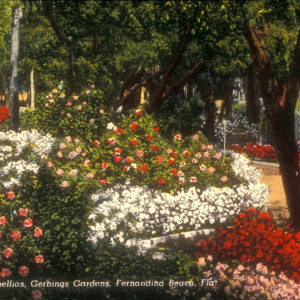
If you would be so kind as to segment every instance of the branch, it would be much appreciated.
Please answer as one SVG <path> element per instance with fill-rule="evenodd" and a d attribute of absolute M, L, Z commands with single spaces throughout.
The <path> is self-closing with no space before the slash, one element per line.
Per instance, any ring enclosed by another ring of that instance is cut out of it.
<path fill-rule="evenodd" d="M 69 47 L 71 46 L 70 40 L 67 37 L 57 22 L 54 15 L 51 2 L 50 0 L 42 0 L 42 3 L 43 7 L 46 17 L 50 23 L 51 26 L 53 30 L 59 39 L 59 40 L 65 44 Z"/>

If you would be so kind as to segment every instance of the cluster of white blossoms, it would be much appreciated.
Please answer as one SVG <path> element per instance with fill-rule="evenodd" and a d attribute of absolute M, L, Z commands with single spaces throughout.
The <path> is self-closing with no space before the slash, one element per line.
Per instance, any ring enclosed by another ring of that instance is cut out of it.
<path fill-rule="evenodd" d="M 259 179 L 251 178 L 260 175 L 260 173 L 254 172 L 252 167 L 248 166 L 248 160 L 239 155 L 234 155 L 234 167 L 245 167 L 245 172 L 236 172 L 244 177 L 250 183 L 233 188 L 221 188 L 209 187 L 202 191 L 193 187 L 188 190 L 179 192 L 175 195 L 154 191 L 146 187 L 136 186 L 131 186 L 129 182 L 125 185 L 117 185 L 113 188 L 104 192 L 98 192 L 92 195 L 92 198 L 95 203 L 95 208 L 89 218 L 94 222 L 90 229 L 90 235 L 89 240 L 96 244 L 98 240 L 105 238 L 114 243 L 115 241 L 124 242 L 128 239 L 149 237 L 191 230 L 196 230 L 217 224 L 226 222 L 228 217 L 236 215 L 247 208 L 250 207 L 260 208 L 266 204 L 268 200 L 269 192 L 267 186 L 258 183 Z"/>
<path fill-rule="evenodd" d="M 34 130 L 30 131 L 15 132 L 15 131 L 0 132 L 0 178 L 3 184 L 6 188 L 10 188 L 14 185 L 20 184 L 19 180 L 24 172 L 30 171 L 36 174 L 38 172 L 39 166 L 36 162 L 31 162 L 29 156 L 33 155 L 37 158 L 43 159 L 50 152 L 55 139 L 50 136 L 52 135 L 43 135 Z"/>

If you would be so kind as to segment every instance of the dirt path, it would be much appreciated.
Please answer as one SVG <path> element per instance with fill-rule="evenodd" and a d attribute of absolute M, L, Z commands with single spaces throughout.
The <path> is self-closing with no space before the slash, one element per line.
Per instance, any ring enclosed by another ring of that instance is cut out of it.
<path fill-rule="evenodd" d="M 270 191 L 270 195 L 268 205 L 268 210 L 272 215 L 275 220 L 281 215 L 282 217 L 287 218 L 289 217 L 289 214 L 286 202 L 282 181 L 278 167 L 268 166 L 253 163 L 252 166 L 262 171 L 261 179 L 261 183 L 265 184 L 269 187 Z"/>

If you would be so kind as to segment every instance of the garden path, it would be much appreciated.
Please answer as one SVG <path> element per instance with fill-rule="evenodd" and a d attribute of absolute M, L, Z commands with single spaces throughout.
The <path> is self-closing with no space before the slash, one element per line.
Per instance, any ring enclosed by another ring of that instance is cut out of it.
<path fill-rule="evenodd" d="M 289 214 L 286 202 L 286 200 L 282 183 L 281 174 L 280 176 L 279 168 L 277 167 L 266 165 L 257 164 L 253 163 L 252 166 L 262 171 L 261 179 L 261 183 L 265 184 L 269 187 L 270 191 L 270 195 L 269 200 L 267 207 L 268 211 L 272 214 L 273 218 L 277 221 L 281 214 L 281 216 L 285 218 L 289 218 Z"/>

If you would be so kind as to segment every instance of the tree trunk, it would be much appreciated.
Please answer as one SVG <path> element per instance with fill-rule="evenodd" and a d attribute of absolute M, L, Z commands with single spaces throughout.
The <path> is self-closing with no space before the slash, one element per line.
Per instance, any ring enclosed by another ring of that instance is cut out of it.
<path fill-rule="evenodd" d="M 285 81 L 278 84 L 273 75 L 272 70 L 268 56 L 254 28 L 249 25 L 245 29 L 245 37 L 248 42 L 254 65 L 259 74 L 259 81 L 272 137 L 279 161 L 280 169 L 288 207 L 292 223 L 296 230 L 300 230 L 300 169 L 298 164 L 297 151 L 297 147 L 295 137 L 295 110 L 297 98 L 299 94 L 300 82 L 300 29 L 298 35 L 293 62 L 291 64 L 289 76 Z"/>
<path fill-rule="evenodd" d="M 204 108 L 205 118 L 204 133 L 206 137 L 210 142 L 214 143 L 215 141 L 214 125 L 215 121 L 215 111 L 216 109 L 214 99 L 214 88 L 211 83 L 206 82 L 204 86 L 204 92 L 203 94 L 205 106 Z"/>
<path fill-rule="evenodd" d="M 14 10 L 14 13 L 12 26 L 11 49 L 11 78 L 10 82 L 11 108 L 10 106 L 11 112 L 11 130 L 18 131 L 20 122 L 19 117 L 19 111 L 18 88 L 18 68 L 19 46 L 19 33 L 20 21 L 22 17 L 22 8 L 19 7 Z"/>
<path fill-rule="evenodd" d="M 259 122 L 259 114 L 258 95 L 258 91 L 257 87 L 258 83 L 256 77 L 257 77 L 253 68 L 253 64 L 247 69 L 245 79 L 245 96 L 246 100 L 247 114 L 248 120 L 250 124 L 258 124 Z"/>
<path fill-rule="evenodd" d="M 232 107 L 233 95 L 232 97 L 233 89 L 233 82 L 232 78 L 227 79 L 227 83 L 223 101 L 221 107 L 221 109 L 219 117 L 219 122 L 221 122 L 224 115 L 225 112 L 226 119 L 230 119 L 231 117 L 232 111 Z"/>

